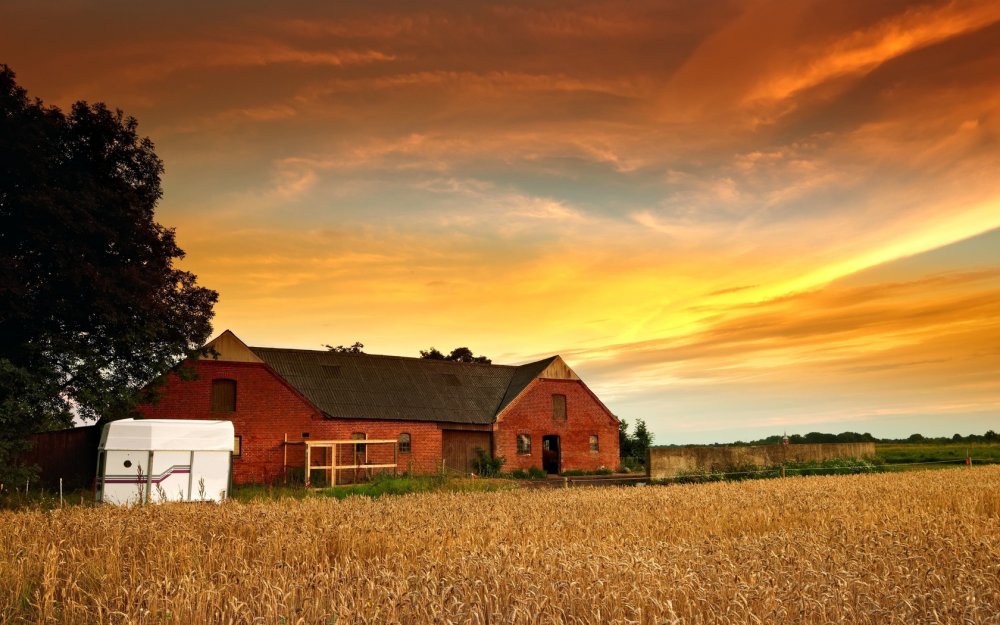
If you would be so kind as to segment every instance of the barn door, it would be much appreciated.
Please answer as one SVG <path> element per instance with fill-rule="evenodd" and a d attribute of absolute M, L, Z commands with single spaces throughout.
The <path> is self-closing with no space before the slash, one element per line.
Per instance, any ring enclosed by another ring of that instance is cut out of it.
<path fill-rule="evenodd" d="M 466 475 L 473 472 L 473 460 L 477 457 L 476 448 L 481 448 L 490 456 L 492 451 L 492 437 L 491 432 L 451 430 L 442 430 L 442 448 L 445 467 L 448 472 Z"/>

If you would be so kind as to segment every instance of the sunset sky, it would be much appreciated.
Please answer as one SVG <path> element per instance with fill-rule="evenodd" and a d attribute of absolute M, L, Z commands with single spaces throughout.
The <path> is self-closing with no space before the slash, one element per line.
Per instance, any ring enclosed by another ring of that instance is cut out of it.
<path fill-rule="evenodd" d="M 201 284 L 220 291 L 215 330 L 231 329 L 251 345 L 313 348 L 362 340 L 369 353 L 414 355 L 432 345 L 444 351 L 463 344 L 499 363 L 520 363 L 559 352 L 620 418 L 646 420 L 659 443 L 719 442 L 778 434 L 854 430 L 885 436 L 968 434 L 1000 428 L 1000 2 L 874 1 L 619 2 L 250 2 L 50 2 L 7 0 L 0 7 L 0 63 L 8 63 L 30 95 L 64 108 L 76 100 L 103 101 L 136 117 L 167 167 L 158 221 L 173 227 Z"/>

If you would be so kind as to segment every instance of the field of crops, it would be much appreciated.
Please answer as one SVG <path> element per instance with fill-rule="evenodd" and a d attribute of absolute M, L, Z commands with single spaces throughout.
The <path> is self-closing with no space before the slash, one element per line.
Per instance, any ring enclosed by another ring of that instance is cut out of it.
<path fill-rule="evenodd" d="M 1000 623 L 1000 466 L 937 471 L 632 488 L 585 488 L 468 493 L 428 493 L 400 497 L 290 500 L 244 504 L 172 504 L 123 510 L 110 507 L 0 513 L 0 622 L 22 623 L 748 623 Z"/>

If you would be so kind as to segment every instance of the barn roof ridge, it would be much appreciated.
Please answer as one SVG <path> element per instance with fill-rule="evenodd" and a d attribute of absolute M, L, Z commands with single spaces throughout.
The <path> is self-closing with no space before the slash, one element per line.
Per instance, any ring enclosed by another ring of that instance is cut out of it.
<path fill-rule="evenodd" d="M 257 346 L 248 346 L 252 351 L 265 350 L 325 355 L 332 354 L 337 356 L 372 358 L 397 359 L 411 361 L 438 363 L 463 366 L 494 367 L 515 368 L 535 363 L 525 363 L 521 365 L 492 363 L 464 362 L 442 359 L 430 359 L 417 356 L 410 356 L 385 354 L 337 352 L 330 350 L 322 350 L 299 348 L 292 348 Z M 550 360 L 556 356 L 552 356 L 542 360 Z"/>
<path fill-rule="evenodd" d="M 532 380 L 542 373 L 558 356 L 520 365 L 471 363 L 377 354 L 354 354 L 331 351 L 288 348 L 249 347 L 252 352 L 325 415 L 331 418 L 357 418 L 383 420 L 403 420 L 487 425 L 494 422 L 500 410 L 525 390 Z"/>

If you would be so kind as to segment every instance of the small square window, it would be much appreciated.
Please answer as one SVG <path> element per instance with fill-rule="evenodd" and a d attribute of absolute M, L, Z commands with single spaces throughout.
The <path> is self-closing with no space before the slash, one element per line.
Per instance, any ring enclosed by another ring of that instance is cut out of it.
<path fill-rule="evenodd" d="M 598 435 L 590 435 L 589 440 L 589 447 L 591 452 L 595 453 L 599 452 L 599 439 Z"/>
<path fill-rule="evenodd" d="M 520 455 L 530 455 L 531 451 L 531 439 L 530 435 L 526 434 L 517 434 L 517 453 Z"/>

